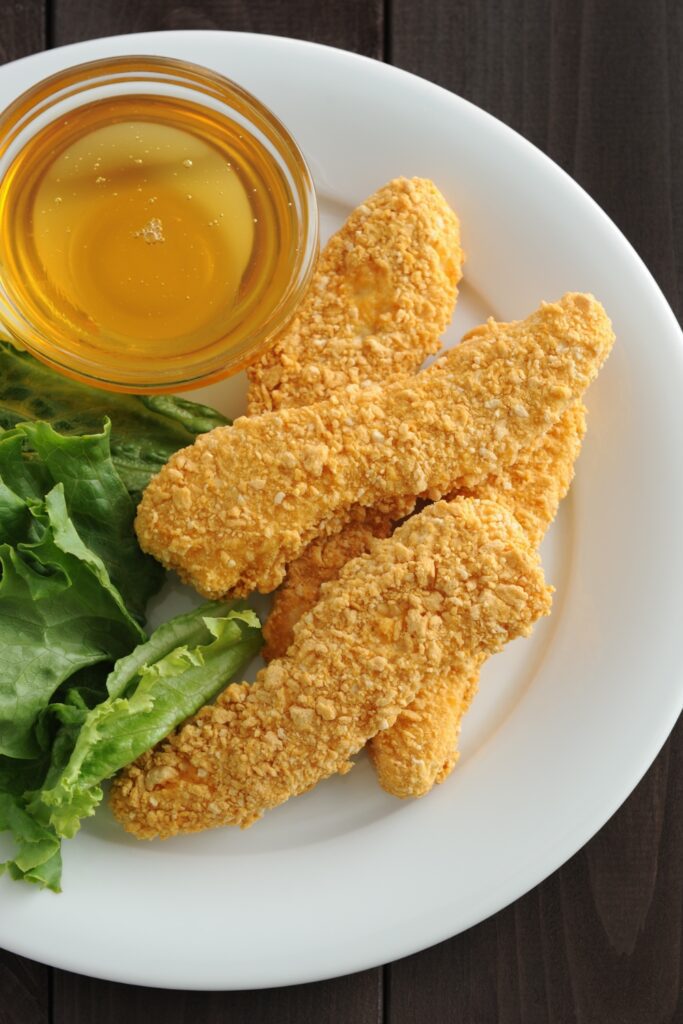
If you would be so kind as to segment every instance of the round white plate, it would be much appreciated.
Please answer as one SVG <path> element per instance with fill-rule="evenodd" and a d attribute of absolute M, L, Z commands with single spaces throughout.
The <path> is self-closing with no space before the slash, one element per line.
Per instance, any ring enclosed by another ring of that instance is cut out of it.
<path fill-rule="evenodd" d="M 0 886 L 0 944 L 18 953 L 75 971 L 129 983 L 195 989 L 247 988 L 303 982 L 351 972 L 414 952 L 473 925 L 523 894 L 566 860 L 614 813 L 655 757 L 682 708 L 683 683 L 678 642 L 683 605 L 683 347 L 677 323 L 647 269 L 607 217 L 560 169 L 509 129 L 465 101 L 408 74 L 345 52 L 285 39 L 237 34 L 176 32 L 97 40 L 38 55 L 0 69 L 1 104 L 36 80 L 72 63 L 122 53 L 165 54 L 204 63 L 246 85 L 281 117 L 299 140 L 315 175 L 327 235 L 360 200 L 395 175 L 433 177 L 460 215 L 467 254 L 466 282 L 448 341 L 489 314 L 512 320 L 571 289 L 593 291 L 612 317 L 619 342 L 589 400 L 589 431 L 573 491 L 543 548 L 548 575 L 558 588 L 554 612 L 529 641 L 518 641 L 487 666 L 475 706 L 464 723 L 461 763 L 449 780 L 421 802 L 399 802 L 381 792 L 364 757 L 348 777 L 337 777 L 275 811 L 248 832 L 228 830 L 143 845 L 125 835 L 104 807 L 64 849 L 64 894 L 57 896 L 5 881 Z M 233 415 L 244 408 L 243 378 L 208 388 L 212 399 Z M 184 600 L 176 587 L 155 608 L 156 620 L 174 612 Z"/>

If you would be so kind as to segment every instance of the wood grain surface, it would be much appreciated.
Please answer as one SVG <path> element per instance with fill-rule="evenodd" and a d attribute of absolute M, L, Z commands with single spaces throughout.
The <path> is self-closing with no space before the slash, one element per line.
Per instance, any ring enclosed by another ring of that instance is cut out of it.
<path fill-rule="evenodd" d="M 310 0 L 219 0 L 176 5 L 158 0 L 56 0 L 49 6 L 31 1 L 1 5 L 0 57 L 7 61 L 45 47 L 111 34 L 160 29 L 211 28 L 268 32 L 315 40 L 389 61 L 451 89 L 501 118 L 556 160 L 598 201 L 632 242 L 660 284 L 679 318 L 683 310 L 683 4 L 678 0 L 390 0 L 355 0 L 337 5 Z M 683 729 L 679 726 L 644 779 L 618 813 L 584 849 L 545 882 L 496 916 L 454 939 L 386 967 L 323 983 L 262 992 L 206 994 L 161 992 L 103 982 L 55 971 L 0 951 L 0 1024 L 139 1024 L 155 1019 L 168 1024 L 371 1024 L 683 1024 Z"/>

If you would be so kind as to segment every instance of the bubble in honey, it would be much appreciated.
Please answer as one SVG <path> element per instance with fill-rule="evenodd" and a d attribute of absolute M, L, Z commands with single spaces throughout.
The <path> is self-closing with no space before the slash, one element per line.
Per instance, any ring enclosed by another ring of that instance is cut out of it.
<path fill-rule="evenodd" d="M 133 233 L 134 237 L 143 239 L 148 244 L 153 244 L 165 241 L 163 230 L 163 224 L 159 218 L 152 218 L 141 228 Z"/>

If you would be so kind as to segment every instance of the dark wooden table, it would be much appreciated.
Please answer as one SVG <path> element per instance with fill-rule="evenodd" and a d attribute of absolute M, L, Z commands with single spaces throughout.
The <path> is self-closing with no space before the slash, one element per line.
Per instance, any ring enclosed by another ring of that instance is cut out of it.
<path fill-rule="evenodd" d="M 314 40 L 388 61 L 451 89 L 496 115 L 540 147 L 579 181 L 624 231 L 654 274 L 678 315 L 682 311 L 683 195 L 683 3 L 679 0 L 300 0 L 192 0 L 177 6 L 167 0 L 21 0 L 0 5 L 0 59 L 8 61 L 45 48 L 104 35 L 159 29 L 204 28 L 266 32 Z M 209 994 L 156 991 L 97 981 L 45 967 L 0 951 L 0 1024 L 142 1024 L 154 1019 L 167 1024 L 288 1024 L 451 1024 L 660 1024 L 683 1021 L 683 728 L 679 725 L 649 772 L 619 812 L 583 850 L 536 889 L 496 916 L 452 940 L 394 964 L 328 982 L 260 992 Z"/>

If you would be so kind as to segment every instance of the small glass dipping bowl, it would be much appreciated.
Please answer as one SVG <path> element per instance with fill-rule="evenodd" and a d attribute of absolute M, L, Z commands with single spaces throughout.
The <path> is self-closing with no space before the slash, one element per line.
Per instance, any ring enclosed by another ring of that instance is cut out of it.
<path fill-rule="evenodd" d="M 301 151 L 283 125 L 263 104 L 239 86 L 209 69 L 172 59 L 130 55 L 73 66 L 42 81 L 21 95 L 0 116 L 0 321 L 16 342 L 62 373 L 104 389 L 140 393 L 184 390 L 229 376 L 257 357 L 291 318 L 310 281 L 318 253 L 318 216 L 312 178 Z M 173 146 L 151 145 L 141 128 L 150 128 L 152 143 L 181 136 L 154 136 L 159 125 L 174 132 L 173 111 L 189 112 L 197 125 L 206 160 L 181 160 L 182 148 L 173 153 L 174 170 L 162 166 L 164 155 L 143 156 Z M 110 131 L 131 131 L 130 165 L 123 168 L 130 193 L 125 207 L 123 191 L 107 191 L 107 154 L 89 150 L 93 132 Z M 89 247 L 65 218 L 81 199 L 72 168 L 83 159 L 82 181 L 90 226 Z M 188 287 L 172 281 L 164 291 L 152 259 L 169 257 L 171 241 L 182 266 L 188 266 Z M 89 308 L 89 298 L 97 292 L 90 278 L 102 263 L 113 282 L 113 293 Z M 159 176 L 172 174 L 186 195 L 172 193 L 174 216 L 157 213 L 167 199 L 157 187 Z M 150 204 L 161 200 L 131 226 L 125 219 L 136 205 L 135 191 Z M 146 278 L 127 265 L 125 255 L 136 236 L 134 256 L 150 269 Z M 232 260 L 228 224 L 247 238 L 237 258 Z M 54 184 L 49 194 L 35 167 L 50 160 Z M 187 229 L 182 217 L 190 208 L 208 243 L 197 243 L 198 228 Z M 216 212 L 224 195 L 238 196 L 237 206 Z M 191 195 L 183 175 L 191 173 L 201 194 Z M 205 224 L 213 225 L 224 249 L 215 248 Z M 161 119 L 144 121 L 148 109 L 162 110 Z M 199 167 L 214 168 L 205 181 L 198 180 Z M 67 145 L 59 143 L 61 131 L 72 132 Z M 247 162 L 240 164 L 241 146 L 248 152 Z M 72 275 L 66 289 L 60 274 Z M 261 232 L 259 245 L 247 246 Z M 208 299 L 208 283 L 217 285 Z"/>

